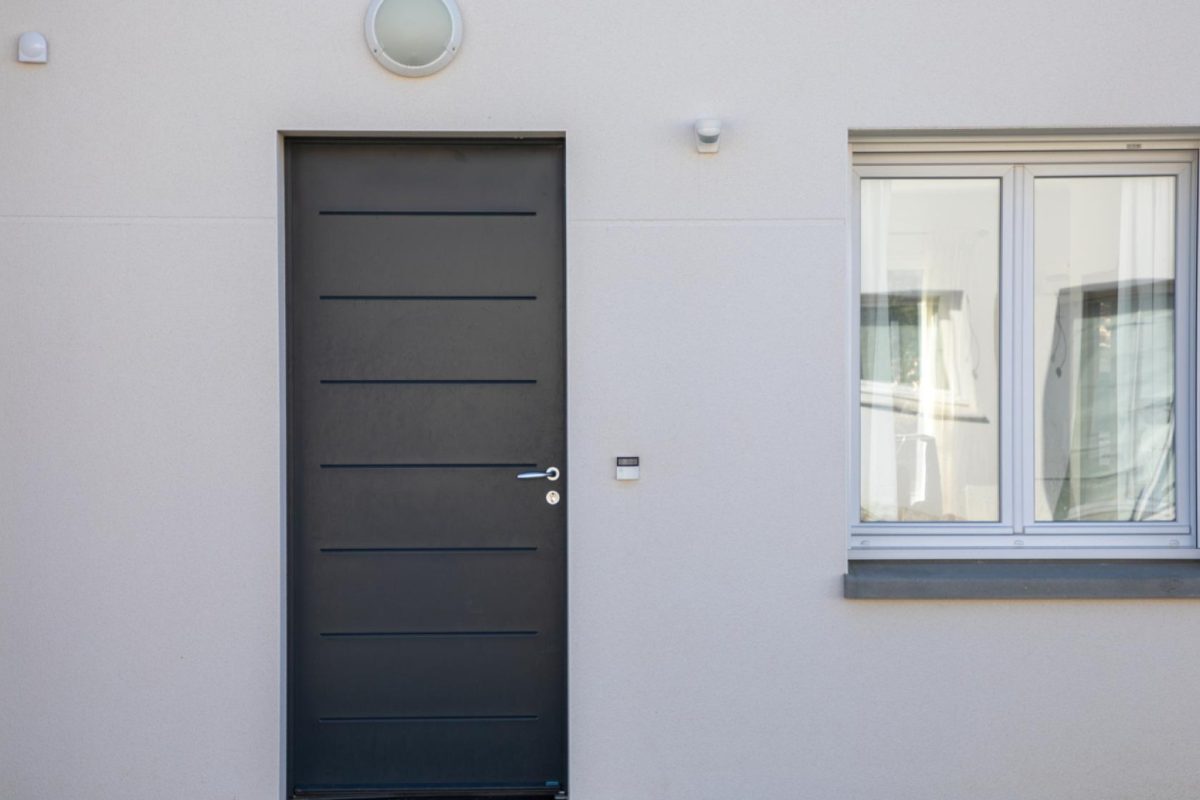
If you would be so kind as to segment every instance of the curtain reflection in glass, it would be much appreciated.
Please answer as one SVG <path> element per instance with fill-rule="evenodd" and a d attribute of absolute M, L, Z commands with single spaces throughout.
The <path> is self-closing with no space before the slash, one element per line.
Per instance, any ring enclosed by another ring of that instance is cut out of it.
<path fill-rule="evenodd" d="M 1036 518 L 1041 521 L 1078 520 L 1171 520 L 1175 518 L 1175 379 L 1174 348 L 1175 178 L 1169 176 L 1040 178 L 1035 181 L 1035 364 L 1042 365 L 1036 378 Z"/>
<path fill-rule="evenodd" d="M 861 180 L 860 412 L 861 449 L 860 518 L 864 521 L 996 521 L 999 515 L 998 365 L 997 328 L 999 273 L 1000 180 L 996 179 L 865 179 Z"/>

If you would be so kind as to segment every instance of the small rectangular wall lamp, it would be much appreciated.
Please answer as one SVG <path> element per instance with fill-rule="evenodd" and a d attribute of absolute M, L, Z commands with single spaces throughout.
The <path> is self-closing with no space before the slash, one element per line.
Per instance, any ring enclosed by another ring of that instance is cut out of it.
<path fill-rule="evenodd" d="M 45 64 L 48 60 L 48 45 L 46 39 L 40 32 L 24 32 L 18 39 L 18 63 Z"/>
<path fill-rule="evenodd" d="M 696 120 L 694 127 L 696 148 L 699 153 L 711 154 L 719 152 L 719 147 L 722 128 L 721 120 L 714 118 L 705 118 Z"/>

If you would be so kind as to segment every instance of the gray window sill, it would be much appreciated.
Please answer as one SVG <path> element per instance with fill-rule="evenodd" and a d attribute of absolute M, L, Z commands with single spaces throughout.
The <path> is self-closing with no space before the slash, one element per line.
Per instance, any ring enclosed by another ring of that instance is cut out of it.
<path fill-rule="evenodd" d="M 1088 599 L 1111 598 L 1200 598 L 1200 561 L 851 561 L 844 582 L 844 597 L 858 599 Z"/>

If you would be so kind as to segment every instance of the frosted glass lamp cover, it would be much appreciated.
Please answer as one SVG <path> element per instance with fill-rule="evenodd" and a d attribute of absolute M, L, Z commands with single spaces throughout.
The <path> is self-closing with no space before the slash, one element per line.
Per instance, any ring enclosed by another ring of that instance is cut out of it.
<path fill-rule="evenodd" d="M 48 60 L 48 47 L 46 39 L 40 32 L 24 32 L 18 39 L 18 61 L 24 63 L 45 64 Z"/>
<path fill-rule="evenodd" d="M 373 56 L 386 68 L 395 73 L 410 77 L 429 75 L 443 68 L 453 59 L 460 45 L 462 36 L 462 20 L 455 0 L 372 0 L 366 14 L 365 31 L 368 44 Z"/>

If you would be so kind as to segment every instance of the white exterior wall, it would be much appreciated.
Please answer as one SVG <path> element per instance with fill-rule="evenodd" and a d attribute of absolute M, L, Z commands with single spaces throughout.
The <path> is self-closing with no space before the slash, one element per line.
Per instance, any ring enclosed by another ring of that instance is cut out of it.
<path fill-rule="evenodd" d="M 1199 7 L 1193 2 L 895 2 L 460 0 L 467 31 L 459 58 L 436 77 L 406 81 L 379 68 L 361 40 L 364 2 L 4 1 L 0 13 L 0 152 L 0 798 L 276 798 L 281 792 L 282 605 L 279 131 L 566 131 L 568 169 L 571 782 L 573 800 L 755 798 L 931 800 L 1176 800 L 1199 792 L 1200 604 L 1193 601 L 848 601 L 841 597 L 847 523 L 849 275 L 848 129 L 1197 125 Z M 690 143 L 690 121 L 711 112 L 728 123 L 720 155 L 699 157 Z M 49 66 L 17 65 L 14 38 L 25 29 L 48 35 Z M 612 457 L 642 455 L 641 483 L 617 485 Z"/>

